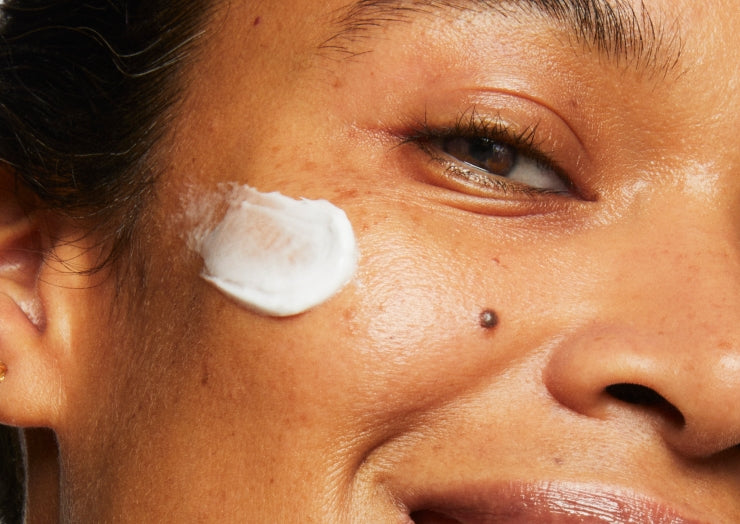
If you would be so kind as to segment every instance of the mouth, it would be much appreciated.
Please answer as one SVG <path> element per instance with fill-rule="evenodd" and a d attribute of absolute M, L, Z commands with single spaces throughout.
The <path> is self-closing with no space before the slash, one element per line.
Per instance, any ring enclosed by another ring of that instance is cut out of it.
<path fill-rule="evenodd" d="M 649 498 L 625 490 L 596 487 L 586 484 L 564 483 L 543 483 L 537 484 L 511 483 L 484 487 L 472 486 L 450 491 L 421 496 L 409 506 L 412 510 L 408 524 L 500 524 L 529 523 L 552 524 L 591 523 L 705 524 L 710 521 L 694 519 L 681 515 L 678 510 Z"/>

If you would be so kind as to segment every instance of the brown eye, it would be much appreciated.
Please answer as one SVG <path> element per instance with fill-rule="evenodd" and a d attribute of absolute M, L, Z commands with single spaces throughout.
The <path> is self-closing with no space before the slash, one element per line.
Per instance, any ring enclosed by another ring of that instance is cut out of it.
<path fill-rule="evenodd" d="M 449 136 L 440 138 L 432 142 L 436 150 L 463 169 L 457 172 L 462 176 L 468 176 L 473 183 L 500 182 L 502 178 L 539 192 L 565 194 L 572 194 L 568 184 L 555 170 L 515 147 L 504 142 L 482 137 Z"/>
<path fill-rule="evenodd" d="M 452 137 L 443 140 L 441 144 L 442 151 L 455 158 L 472 166 L 502 177 L 508 177 L 515 166 L 517 161 L 517 151 L 509 145 L 483 138 Z"/>

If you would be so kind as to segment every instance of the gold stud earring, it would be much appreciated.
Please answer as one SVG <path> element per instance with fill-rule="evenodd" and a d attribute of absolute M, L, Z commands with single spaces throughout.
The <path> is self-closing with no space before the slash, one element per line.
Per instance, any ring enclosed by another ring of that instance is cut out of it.
<path fill-rule="evenodd" d="M 0 382 L 3 382 L 5 379 L 8 368 L 7 368 L 6 364 L 0 361 Z"/>

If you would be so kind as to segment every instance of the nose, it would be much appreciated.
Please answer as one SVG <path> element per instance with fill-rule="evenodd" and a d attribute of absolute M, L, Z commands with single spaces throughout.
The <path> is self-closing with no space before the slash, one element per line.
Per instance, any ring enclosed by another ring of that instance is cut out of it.
<path fill-rule="evenodd" d="M 613 260 L 600 276 L 601 296 L 595 301 L 591 318 L 582 321 L 553 348 L 544 372 L 545 383 L 552 396 L 564 406 L 584 415 L 604 419 L 629 416 L 655 427 L 665 443 L 677 453 L 694 458 L 709 457 L 733 448 L 740 449 L 740 302 L 740 244 L 736 229 L 726 222 L 724 227 L 682 224 L 665 229 L 658 223 L 647 233 L 634 227 L 615 232 L 612 245 L 599 255 Z"/>

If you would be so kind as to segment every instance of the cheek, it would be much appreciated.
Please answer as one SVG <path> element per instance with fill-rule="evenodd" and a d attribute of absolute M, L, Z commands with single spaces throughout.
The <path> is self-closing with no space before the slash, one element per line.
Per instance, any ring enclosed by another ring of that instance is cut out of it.
<path fill-rule="evenodd" d="M 234 338 L 235 343 L 248 347 L 250 362 L 244 365 L 253 377 L 251 399 L 262 398 L 265 413 L 285 413 L 284 424 L 305 426 L 318 434 L 337 431 L 358 435 L 373 433 L 379 427 L 406 422 L 409 414 L 422 411 L 454 391 L 468 386 L 478 364 L 469 354 L 485 355 L 479 346 L 483 343 L 494 343 L 495 331 L 480 327 L 481 299 L 472 294 L 461 267 L 451 265 L 451 257 L 414 226 L 415 221 L 403 210 L 375 222 L 366 229 L 361 222 L 353 224 L 358 232 L 360 264 L 356 278 L 330 301 L 302 315 L 286 319 L 268 319 L 230 308 L 243 321 L 236 323 L 243 335 Z M 355 214 L 348 205 L 350 219 Z"/>
<path fill-rule="evenodd" d="M 342 401 L 347 400 L 346 408 L 355 415 L 366 417 L 370 414 L 387 422 L 413 412 L 420 412 L 477 384 L 492 372 L 505 368 L 511 357 L 512 340 L 517 339 L 519 348 L 525 341 L 513 336 L 506 323 L 520 306 L 504 298 L 512 295 L 504 281 L 505 272 L 487 257 L 486 250 L 463 241 L 454 222 L 430 219 L 428 211 L 396 205 L 397 210 L 373 221 L 371 226 L 356 225 L 363 255 L 357 278 L 347 291 L 341 312 L 326 330 L 326 339 L 321 342 L 333 348 L 334 352 L 326 366 L 341 366 Z M 481 325 L 481 313 L 485 310 L 495 310 L 501 323 L 489 329 Z M 482 277 L 490 271 L 489 285 L 481 285 Z M 373 216 L 373 212 L 364 212 L 363 216 Z M 480 256 L 465 255 L 478 252 Z"/>
<path fill-rule="evenodd" d="M 573 318 L 581 317 L 589 307 L 572 275 L 574 254 L 560 246 L 557 240 L 533 242 L 500 231 L 495 236 L 490 227 L 469 227 L 463 230 L 460 222 L 445 214 L 396 204 L 397 210 L 366 228 L 358 228 L 363 259 L 349 307 L 345 310 L 336 358 L 348 358 L 346 368 L 353 371 L 346 387 L 356 391 L 364 403 L 363 410 L 385 418 L 426 409 L 479 387 L 482 383 L 500 380 L 512 366 L 524 359 L 537 357 L 539 351 L 563 333 Z M 481 315 L 486 312 L 495 315 L 496 321 L 485 326 Z M 542 257 L 544 251 L 553 256 Z"/>

